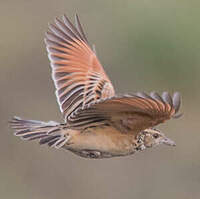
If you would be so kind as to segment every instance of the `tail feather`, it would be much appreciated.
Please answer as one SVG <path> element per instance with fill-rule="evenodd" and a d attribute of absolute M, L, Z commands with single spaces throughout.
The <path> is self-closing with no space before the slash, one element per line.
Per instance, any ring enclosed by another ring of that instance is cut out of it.
<path fill-rule="evenodd" d="M 51 147 L 60 148 L 68 141 L 69 137 L 68 137 L 62 132 L 63 126 L 60 124 L 54 121 L 44 122 L 33 120 L 24 120 L 18 117 L 13 117 L 13 118 L 10 122 L 10 126 L 15 130 L 14 135 L 19 137 L 24 140 L 34 140 L 38 139 L 40 144 L 47 144 Z"/>

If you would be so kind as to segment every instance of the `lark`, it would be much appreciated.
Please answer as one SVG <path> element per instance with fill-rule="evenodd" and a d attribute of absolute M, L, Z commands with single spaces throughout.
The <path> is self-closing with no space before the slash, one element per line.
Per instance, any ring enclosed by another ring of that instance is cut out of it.
<path fill-rule="evenodd" d="M 175 142 L 166 137 L 161 131 L 154 127 L 172 118 L 176 118 L 180 116 L 179 112 L 181 101 L 180 93 L 176 92 L 171 96 L 168 92 L 164 92 L 160 95 L 154 91 L 149 94 L 142 92 L 133 94 L 117 95 L 110 80 L 99 61 L 94 47 L 90 46 L 78 16 L 75 14 L 75 24 L 74 26 L 65 14 L 62 18 L 56 18 L 55 23 L 49 25 L 49 29 L 46 33 L 45 42 L 52 71 L 52 78 L 55 84 L 57 100 L 61 111 L 63 115 L 63 123 L 58 123 L 53 121 L 45 122 L 33 120 L 25 120 L 15 116 L 10 122 L 11 126 L 15 130 L 15 135 L 25 140 L 38 140 L 40 144 L 44 144 L 57 149 L 64 149 L 82 157 L 96 159 L 107 158 L 131 155 L 149 148 L 162 144 L 175 146 Z"/>

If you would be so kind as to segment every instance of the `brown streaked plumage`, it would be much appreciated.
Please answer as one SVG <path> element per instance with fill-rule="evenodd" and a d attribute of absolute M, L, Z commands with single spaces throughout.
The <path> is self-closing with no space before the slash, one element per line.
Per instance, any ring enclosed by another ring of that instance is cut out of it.
<path fill-rule="evenodd" d="M 175 145 L 175 143 L 153 127 L 172 118 L 176 118 L 180 116 L 178 112 L 180 108 L 180 94 L 177 92 L 171 97 L 168 92 L 164 92 L 161 96 L 155 92 L 148 94 L 142 92 L 130 95 L 116 95 L 112 84 L 99 61 L 96 54 L 95 48 L 92 49 L 89 44 L 77 15 L 75 17 L 75 27 L 65 15 L 61 19 L 55 18 L 55 24 L 50 24 L 46 36 L 45 41 L 52 69 L 52 76 L 56 89 L 56 94 L 59 106 L 65 120 L 63 124 L 51 121 L 49 122 L 44 122 L 32 120 L 24 120 L 18 117 L 14 117 L 11 122 L 11 126 L 15 131 L 15 135 L 20 137 L 25 140 L 33 140 L 38 139 L 40 144 L 47 144 L 58 149 L 63 148 L 83 157 L 90 158 L 104 158 L 129 155 L 142 150 L 161 144 Z"/>

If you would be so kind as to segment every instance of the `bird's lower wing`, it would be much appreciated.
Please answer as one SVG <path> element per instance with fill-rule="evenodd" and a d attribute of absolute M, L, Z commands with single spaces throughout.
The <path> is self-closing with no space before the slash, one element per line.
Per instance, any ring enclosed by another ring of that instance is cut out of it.
<path fill-rule="evenodd" d="M 89 105 L 83 109 L 79 109 L 72 114 L 69 118 L 68 124 L 72 127 L 81 129 L 99 125 L 106 124 L 112 125 L 122 132 L 129 132 L 136 133 L 164 122 L 172 117 L 176 117 L 179 115 L 177 113 L 180 107 L 180 94 L 176 92 L 172 98 L 166 91 L 161 96 L 154 92 L 153 92 L 148 95 L 144 93 L 138 93 L 135 95 L 126 95 L 119 97 L 113 97 L 109 99 L 99 101 L 95 103 Z"/>

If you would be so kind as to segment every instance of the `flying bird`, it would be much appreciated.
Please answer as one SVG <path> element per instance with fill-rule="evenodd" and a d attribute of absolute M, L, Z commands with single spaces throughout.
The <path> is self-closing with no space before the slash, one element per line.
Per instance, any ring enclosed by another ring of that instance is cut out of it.
<path fill-rule="evenodd" d="M 154 127 L 172 118 L 178 118 L 181 114 L 178 113 L 181 102 L 180 94 L 176 92 L 171 96 L 168 92 L 164 92 L 160 95 L 154 91 L 149 94 L 142 92 L 134 94 L 117 95 L 110 80 L 99 61 L 94 47 L 90 46 L 78 16 L 75 14 L 75 24 L 74 26 L 65 14 L 62 18 L 56 18 L 54 24 L 50 24 L 45 37 L 45 42 L 52 71 L 52 78 L 55 84 L 57 100 L 64 119 L 62 124 L 53 121 L 45 122 L 33 120 L 25 120 L 15 116 L 10 122 L 11 126 L 14 130 L 16 136 L 20 137 L 24 140 L 39 140 L 39 144 L 46 144 L 57 149 L 66 149 L 82 157 L 96 159 L 107 158 L 130 155 L 161 144 L 175 146 L 175 142 L 166 137 L 161 131 Z"/>

